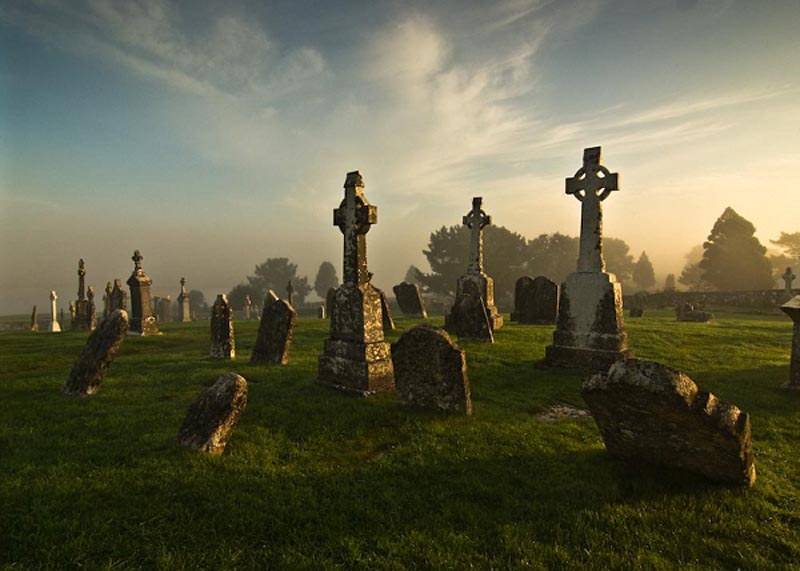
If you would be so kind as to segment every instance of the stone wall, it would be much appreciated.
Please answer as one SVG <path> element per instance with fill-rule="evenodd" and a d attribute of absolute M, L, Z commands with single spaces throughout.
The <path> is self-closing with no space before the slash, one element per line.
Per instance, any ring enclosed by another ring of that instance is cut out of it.
<path fill-rule="evenodd" d="M 776 290 L 739 291 L 723 292 L 718 291 L 710 292 L 700 292 L 682 291 L 649 293 L 641 304 L 645 308 L 673 307 L 680 304 L 689 302 L 700 308 L 711 308 L 719 306 L 773 308 L 777 309 L 781 304 L 786 302 L 789 298 L 784 289 Z M 629 308 L 640 304 L 638 294 L 632 294 L 623 296 L 624 307 Z M 800 290 L 796 289 L 792 291 L 794 295 L 800 294 Z"/>

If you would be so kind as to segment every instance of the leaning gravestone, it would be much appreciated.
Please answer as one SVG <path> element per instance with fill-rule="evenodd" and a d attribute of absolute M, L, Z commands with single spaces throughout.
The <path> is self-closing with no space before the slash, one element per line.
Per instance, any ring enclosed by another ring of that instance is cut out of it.
<path fill-rule="evenodd" d="M 514 294 L 515 310 L 511 316 L 511 320 L 523 324 L 555 324 L 558 310 L 558 287 L 556 283 L 543 276 L 537 276 L 534 280 L 527 276 L 523 276 L 516 281 Z"/>
<path fill-rule="evenodd" d="M 142 268 L 143 257 L 139 250 L 135 250 L 131 259 L 134 263 L 134 270 L 126 283 L 130 287 L 131 300 L 130 333 L 134 335 L 158 335 L 157 321 L 152 311 L 150 289 L 153 282 L 146 274 Z"/>
<path fill-rule="evenodd" d="M 467 415 L 471 414 L 471 402 L 465 355 L 464 351 L 452 342 L 448 334 L 444 330 L 425 324 L 414 327 L 404 333 L 391 347 L 395 376 L 395 383 L 398 399 L 405 403 L 455 414 Z"/>
<path fill-rule="evenodd" d="M 128 330 L 128 316 L 124 310 L 114 310 L 110 315 L 102 320 L 97 328 L 91 333 L 72 370 L 61 392 L 65 394 L 79 396 L 88 396 L 94 394 L 98 391 L 108 369 L 119 350 Z"/>
<path fill-rule="evenodd" d="M 617 173 L 611 173 L 601 163 L 601 147 L 584 149 L 583 165 L 574 176 L 566 179 L 566 194 L 575 196 L 581 204 L 581 226 L 579 256 L 576 272 L 569 274 L 561 287 L 558 316 L 552 344 L 546 348 L 546 363 L 553 366 L 586 368 L 605 371 L 614 361 L 631 356 L 624 327 L 621 285 L 613 274 L 607 272 L 603 255 L 602 203 L 612 192 L 619 189 Z"/>
<path fill-rule="evenodd" d="M 462 287 L 461 294 L 452 307 L 446 319 L 450 332 L 462 338 L 484 341 L 494 343 L 493 329 L 489 312 L 477 284 L 470 281 L 465 281 Z"/>
<path fill-rule="evenodd" d="M 470 257 L 466 273 L 457 280 L 456 289 L 456 301 L 453 308 L 463 305 L 473 308 L 477 306 L 476 300 L 472 299 L 461 300 L 467 296 L 474 299 L 476 290 L 481 304 L 484 308 L 490 333 L 502 327 L 503 319 L 494 304 L 494 280 L 484 272 L 483 241 L 483 228 L 492 223 L 491 218 L 482 208 L 482 197 L 473 197 L 472 210 L 462 217 L 462 223 L 470 229 Z M 458 323 L 462 315 L 471 316 L 470 312 L 459 311 L 454 313 L 452 312 L 445 316 L 445 328 L 449 331 L 454 332 L 461 336 L 468 336 L 473 329 L 472 323 Z M 486 340 L 493 339 L 493 335 L 482 335 L 475 339 Z"/>
<path fill-rule="evenodd" d="M 730 403 L 720 400 L 712 394 L 698 391 L 696 384 L 685 374 L 655 362 L 630 359 L 617 362 L 605 373 L 598 373 L 582 382 L 581 393 L 599 427 L 609 456 L 627 461 L 643 461 L 692 471 L 715 481 L 741 485 L 752 485 L 756 478 L 752 452 L 749 416 Z"/>
<path fill-rule="evenodd" d="M 216 455 L 222 454 L 247 403 L 247 381 L 233 372 L 220 376 L 214 384 L 203 390 L 190 407 L 178 432 L 178 441 L 179 445 L 201 453 Z"/>
<path fill-rule="evenodd" d="M 233 316 L 233 310 L 229 303 L 225 294 L 218 294 L 212 308 L 211 323 L 211 341 L 210 358 L 231 359 L 235 358 L 235 346 Z"/>
<path fill-rule="evenodd" d="M 409 283 L 405 281 L 394 286 L 393 289 L 397 302 L 402 312 L 405 317 L 413 317 L 427 319 L 427 315 L 420 287 L 416 284 Z"/>
<path fill-rule="evenodd" d="M 318 360 L 318 381 L 322 384 L 365 395 L 392 389 L 394 384 L 392 363 L 389 344 L 385 342 L 382 320 L 381 297 L 377 289 L 371 285 L 366 256 L 366 235 L 372 225 L 377 223 L 377 207 L 368 203 L 364 193 L 364 181 L 360 172 L 356 171 L 347 174 L 344 186 L 345 196 L 338 208 L 334 210 L 334 225 L 338 226 L 343 235 L 344 246 L 343 265 L 343 284 L 334 291 L 330 314 L 330 335 Z"/>
<path fill-rule="evenodd" d="M 288 363 L 288 356 L 296 320 L 296 310 L 286 301 L 279 299 L 273 291 L 269 290 L 264 305 L 264 309 L 260 323 L 256 343 L 251 356 L 250 363 L 255 364 L 259 363 L 284 365 Z"/>
<path fill-rule="evenodd" d="M 379 294 L 382 314 L 382 325 L 384 330 L 395 331 L 395 326 L 388 299 L 382 289 L 375 288 Z"/>
<path fill-rule="evenodd" d="M 788 383 L 782 386 L 789 389 L 800 390 L 800 295 L 794 297 L 786 303 L 781 306 L 781 310 L 793 320 L 793 333 L 790 364 L 790 377 Z"/>

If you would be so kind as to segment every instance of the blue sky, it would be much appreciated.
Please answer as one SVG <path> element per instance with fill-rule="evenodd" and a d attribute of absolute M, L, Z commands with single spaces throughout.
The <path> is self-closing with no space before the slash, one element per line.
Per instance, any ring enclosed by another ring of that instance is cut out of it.
<path fill-rule="evenodd" d="M 45 305 L 50 288 L 72 300 L 78 257 L 87 260 L 87 281 L 100 290 L 106 281 L 130 274 L 132 249 L 141 249 L 157 295 L 176 294 L 180 276 L 209 295 L 228 290 L 268 256 L 289 256 L 312 281 L 321 260 L 341 263 L 341 235 L 330 223 L 347 170 L 360 169 L 365 176 L 367 197 L 379 207 L 379 223 L 369 234 L 369 261 L 377 284 L 385 289 L 401 280 L 409 264 L 427 267 L 422 252 L 433 229 L 457 223 L 479 194 L 495 223 L 530 237 L 555 231 L 578 234 L 579 205 L 564 193 L 564 180 L 579 167 L 583 147 L 603 145 L 605 165 L 621 175 L 622 190 L 605 203 L 605 233 L 626 239 L 636 255 L 646 249 L 659 275 L 680 271 L 686 251 L 704 239 L 717 216 L 729 205 L 753 222 L 763 243 L 797 227 L 800 197 L 791 174 L 800 167 L 800 1 L 679 1 L 339 2 L 192 2 L 89 0 L 68 2 L 11 0 L 0 4 L 0 252 L 6 270 L 0 280 L 0 313 Z"/>

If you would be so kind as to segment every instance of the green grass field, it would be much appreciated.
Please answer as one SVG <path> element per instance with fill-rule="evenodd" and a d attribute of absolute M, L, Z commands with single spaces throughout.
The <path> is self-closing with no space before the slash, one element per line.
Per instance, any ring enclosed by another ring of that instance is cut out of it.
<path fill-rule="evenodd" d="M 208 323 L 164 325 L 162 337 L 127 338 L 98 395 L 84 399 L 66 398 L 58 392 L 86 338 L 86 333 L 0 334 L 0 560 L 5 569 L 568 569 L 800 569 L 800 396 L 779 389 L 788 378 L 791 323 L 785 316 L 716 311 L 717 320 L 709 324 L 675 323 L 672 310 L 648 311 L 642 320 L 627 320 L 630 343 L 640 358 L 654 359 L 687 372 L 700 386 L 750 413 L 758 479 L 752 489 L 726 488 L 661 468 L 624 466 L 609 459 L 593 420 L 541 421 L 535 415 L 552 404 L 566 403 L 585 408 L 579 392 L 581 372 L 536 368 L 551 337 L 552 327 L 509 324 L 497 333 L 495 345 L 465 342 L 474 410 L 472 418 L 449 417 L 400 405 L 390 397 L 358 399 L 315 384 L 316 359 L 327 335 L 328 321 L 298 319 L 290 366 L 249 366 L 257 322 L 236 323 L 237 360 L 225 363 L 208 359 Z M 223 456 L 204 458 L 176 447 L 176 432 L 190 403 L 202 389 L 227 370 L 242 374 L 249 382 L 249 403 Z M 400 319 L 390 341 L 416 322 Z"/>

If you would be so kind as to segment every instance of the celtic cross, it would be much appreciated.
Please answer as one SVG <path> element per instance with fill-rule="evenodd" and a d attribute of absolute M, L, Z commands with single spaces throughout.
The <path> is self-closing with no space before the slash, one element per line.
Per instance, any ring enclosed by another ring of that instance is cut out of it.
<path fill-rule="evenodd" d="M 467 273 L 483 273 L 483 228 L 492 223 L 491 216 L 487 215 L 482 209 L 482 197 L 474 197 L 472 203 L 472 210 L 462 217 L 462 223 L 469 228 L 471 232 L 470 239 L 470 258 Z"/>
<path fill-rule="evenodd" d="M 334 225 L 338 226 L 344 237 L 343 278 L 343 282 L 360 286 L 369 282 L 369 273 L 367 269 L 366 246 L 366 235 L 372 224 L 377 223 L 377 207 L 369 204 L 363 193 L 364 185 L 363 177 L 359 171 L 354 171 L 347 174 L 344 185 L 345 195 L 339 207 L 334 210 Z"/>

